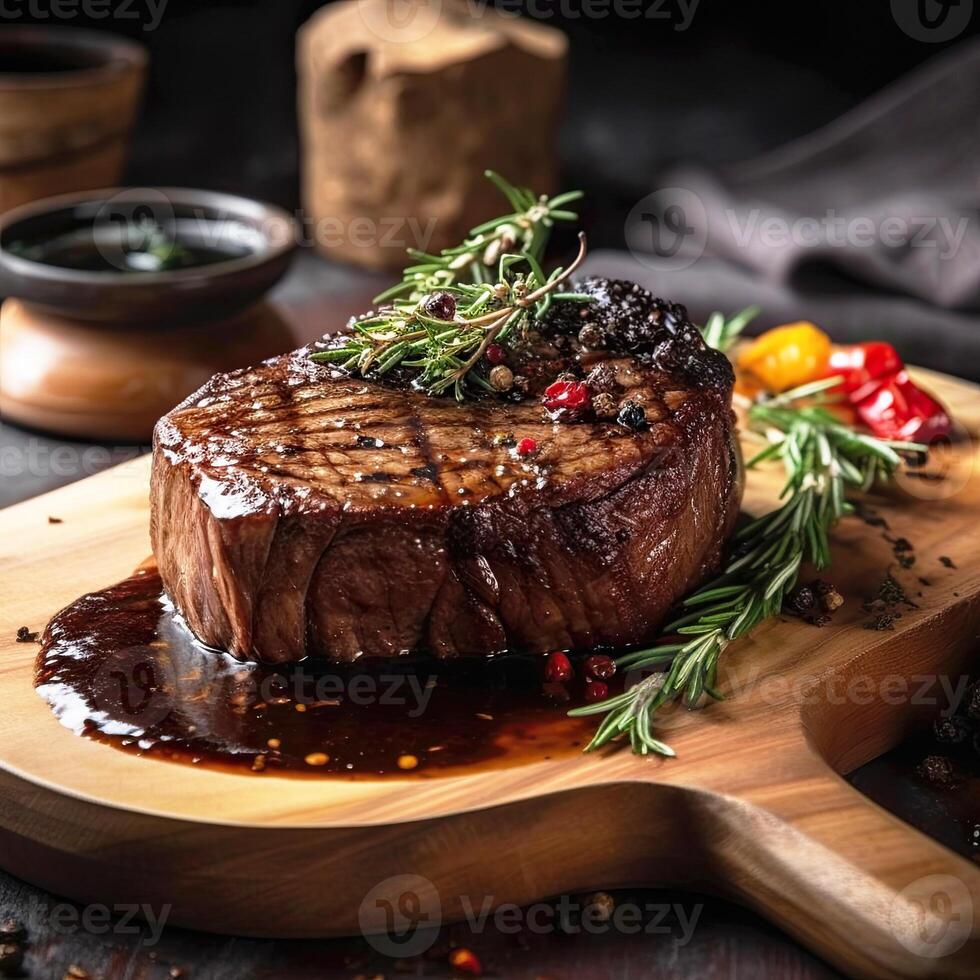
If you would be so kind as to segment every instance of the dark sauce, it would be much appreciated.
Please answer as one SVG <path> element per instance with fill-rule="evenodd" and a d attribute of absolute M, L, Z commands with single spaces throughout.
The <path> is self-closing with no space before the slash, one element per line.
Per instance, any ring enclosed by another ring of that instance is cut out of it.
<path fill-rule="evenodd" d="M 168 602 L 155 569 L 148 566 L 114 587 L 82 597 L 57 614 L 47 629 L 36 666 L 36 687 L 63 725 L 74 732 L 136 754 L 229 771 L 300 776 L 378 777 L 388 775 L 428 777 L 470 770 L 475 766 L 504 767 L 580 752 L 594 727 L 594 719 L 568 719 L 566 705 L 546 694 L 541 684 L 541 659 L 507 657 L 448 663 L 425 659 L 344 666 L 311 662 L 272 666 L 244 663 L 199 643 Z"/>

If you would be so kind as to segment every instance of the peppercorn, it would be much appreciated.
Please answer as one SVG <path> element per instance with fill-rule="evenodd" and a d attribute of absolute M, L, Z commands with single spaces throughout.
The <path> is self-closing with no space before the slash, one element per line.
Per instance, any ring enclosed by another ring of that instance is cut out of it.
<path fill-rule="evenodd" d="M 844 604 L 844 598 L 834 585 L 821 579 L 816 579 L 811 584 L 811 588 L 822 609 L 827 613 L 833 613 Z"/>
<path fill-rule="evenodd" d="M 585 348 L 594 349 L 600 349 L 605 346 L 605 336 L 603 331 L 596 323 L 587 323 L 578 331 L 578 340 Z"/>
<path fill-rule="evenodd" d="M 567 655 L 560 651 L 549 654 L 545 667 L 544 678 L 547 683 L 562 682 L 570 680 L 573 676 L 573 669 L 570 661 Z"/>
<path fill-rule="evenodd" d="M 498 391 L 505 391 L 509 390 L 513 387 L 514 375 L 510 368 L 503 364 L 499 364 L 490 370 L 489 379 L 490 383 L 493 388 Z"/>
<path fill-rule="evenodd" d="M 594 678 L 602 680 L 606 680 L 612 677 L 616 671 L 616 662 L 611 658 L 604 655 L 592 655 L 585 660 L 584 664 L 584 668 L 587 674 Z"/>
<path fill-rule="evenodd" d="M 917 774 L 923 779 L 939 787 L 948 787 L 953 784 L 955 776 L 953 766 L 950 760 L 943 756 L 931 755 L 923 759 L 916 769 Z"/>
<path fill-rule="evenodd" d="M 505 349 L 499 344 L 495 343 L 491 343 L 486 349 L 485 356 L 489 363 L 493 365 L 500 365 L 506 362 L 507 356 Z"/>
<path fill-rule="evenodd" d="M 617 380 L 615 369 L 606 361 L 602 361 L 594 366 L 587 376 L 585 380 L 594 394 L 601 392 L 606 392 L 614 394 L 620 391 L 620 386 Z"/>
<path fill-rule="evenodd" d="M 816 598 L 813 591 L 809 586 L 801 585 L 796 588 L 790 593 L 785 602 L 785 606 L 788 612 L 801 617 L 805 617 L 811 614 L 815 604 Z"/>
<path fill-rule="evenodd" d="M 613 395 L 607 392 L 600 392 L 593 397 L 593 409 L 597 417 L 601 419 L 611 419 L 616 416 L 618 408 L 617 400 Z"/>
<path fill-rule="evenodd" d="M 449 321 L 456 316 L 456 301 L 452 294 L 444 291 L 440 291 L 427 296 L 423 302 L 423 309 L 426 315 L 438 320 Z"/>
<path fill-rule="evenodd" d="M 593 703 L 605 700 L 608 696 L 608 685 L 600 680 L 590 680 L 585 683 L 584 695 L 586 703 Z"/>
<path fill-rule="evenodd" d="M 621 407 L 617 417 L 617 420 L 619 424 L 634 431 L 642 431 L 648 429 L 649 427 L 643 407 L 635 402 L 628 400 Z"/>
<path fill-rule="evenodd" d="M 27 626 L 22 626 L 18 628 L 16 635 L 16 641 L 22 643 L 28 643 L 37 642 L 38 638 L 38 633 L 30 630 Z"/>
<path fill-rule="evenodd" d="M 956 716 L 937 718 L 933 725 L 933 734 L 936 741 L 942 744 L 951 745 L 958 744 L 966 740 L 972 732 L 972 725 L 964 718 Z"/>

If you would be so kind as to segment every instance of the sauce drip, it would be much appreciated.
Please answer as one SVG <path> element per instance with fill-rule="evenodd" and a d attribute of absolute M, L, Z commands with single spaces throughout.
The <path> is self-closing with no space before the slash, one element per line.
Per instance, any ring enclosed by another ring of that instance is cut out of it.
<path fill-rule="evenodd" d="M 147 566 L 116 586 L 82 597 L 61 611 L 48 626 L 36 668 L 35 686 L 65 728 L 131 753 L 228 771 L 298 776 L 379 777 L 389 775 L 427 777 L 471 771 L 474 766 L 507 767 L 580 752 L 594 727 L 594 719 L 569 719 L 566 705 L 547 696 L 541 687 L 541 659 L 506 657 L 452 662 L 418 659 L 341 666 L 314 661 L 270 666 L 242 662 L 199 643 L 165 596 L 155 568 Z"/>

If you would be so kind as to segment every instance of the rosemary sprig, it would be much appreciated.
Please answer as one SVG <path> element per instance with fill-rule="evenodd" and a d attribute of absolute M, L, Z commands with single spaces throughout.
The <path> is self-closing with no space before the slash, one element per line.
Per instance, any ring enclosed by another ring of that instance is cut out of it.
<path fill-rule="evenodd" d="M 719 311 L 712 312 L 704 326 L 700 328 L 702 335 L 709 346 L 726 353 L 738 339 L 745 328 L 761 311 L 759 306 L 749 306 L 733 316 L 727 318 Z"/>
<path fill-rule="evenodd" d="M 868 489 L 876 480 L 890 478 L 902 461 L 898 453 L 922 451 L 918 444 L 883 441 L 843 425 L 819 400 L 841 379 L 833 378 L 797 389 L 751 407 L 748 420 L 753 430 L 764 433 L 769 444 L 747 463 L 750 468 L 767 459 L 779 458 L 787 473 L 779 507 L 746 525 L 735 535 L 733 552 L 720 575 L 684 600 L 680 616 L 666 627 L 663 634 L 677 638 L 618 658 L 620 669 L 671 665 L 664 671 L 652 674 L 614 698 L 570 712 L 575 716 L 605 714 L 587 750 L 595 750 L 621 735 L 628 736 L 634 752 L 674 756 L 673 749 L 653 736 L 652 723 L 657 710 L 677 700 L 692 708 L 698 706 L 705 695 L 718 700 L 723 696 L 715 688 L 718 660 L 729 644 L 779 612 L 805 561 L 824 569 L 830 562 L 828 534 L 835 522 L 855 509 L 845 496 L 847 488 Z M 817 404 L 801 403 L 816 397 Z"/>
<path fill-rule="evenodd" d="M 351 332 L 338 338 L 332 345 L 311 355 L 313 360 L 336 364 L 344 370 L 364 376 L 382 376 L 397 367 L 412 369 L 415 386 L 435 396 L 451 390 L 461 401 L 473 387 L 494 390 L 479 364 L 491 342 L 509 346 L 522 342 L 531 317 L 542 318 L 554 300 L 588 301 L 588 297 L 557 290 L 577 269 L 585 255 L 585 234 L 579 234 L 580 250 L 572 265 L 545 273 L 540 262 L 555 221 L 576 221 L 577 215 L 565 207 L 582 196 L 577 190 L 548 198 L 514 186 L 490 170 L 485 175 L 502 191 L 513 211 L 474 228 L 462 244 L 433 255 L 409 249 L 415 264 L 406 267 L 401 281 L 374 299 L 382 308 L 350 321 Z M 452 297 L 452 316 L 435 315 L 427 300 L 439 293 Z"/>

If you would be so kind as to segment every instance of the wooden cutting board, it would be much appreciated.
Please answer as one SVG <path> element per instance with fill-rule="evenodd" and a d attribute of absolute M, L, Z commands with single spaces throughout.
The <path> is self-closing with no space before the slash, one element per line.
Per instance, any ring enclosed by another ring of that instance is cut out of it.
<path fill-rule="evenodd" d="M 276 936 L 314 936 L 385 931 L 390 922 L 411 928 L 462 919 L 466 909 L 601 887 L 671 884 L 728 895 L 756 909 L 840 968 L 861 975 L 964 977 L 980 974 L 980 868 L 902 823 L 854 790 L 839 776 L 897 744 L 916 717 L 946 703 L 941 684 L 956 683 L 980 649 L 980 478 L 976 445 L 980 424 L 980 389 L 922 371 L 919 376 L 945 399 L 968 433 L 938 482 L 907 476 L 893 493 L 870 500 L 892 529 L 915 544 L 917 564 L 894 573 L 917 603 L 888 630 L 866 629 L 869 614 L 861 607 L 896 561 L 882 530 L 850 518 L 835 531 L 833 580 L 848 598 L 832 624 L 820 629 L 791 619 L 769 623 L 728 652 L 719 679 L 730 700 L 671 717 L 664 733 L 679 755 L 668 761 L 615 752 L 437 778 L 353 781 L 231 774 L 142 758 L 70 734 L 31 688 L 35 645 L 12 642 L 19 625 L 37 629 L 72 598 L 124 578 L 148 553 L 147 459 L 133 461 L 0 514 L 0 864 L 26 880 L 81 901 L 168 905 L 171 922 L 221 932 Z M 776 468 L 752 475 L 745 508 L 754 513 L 771 504 L 780 482 Z"/>

